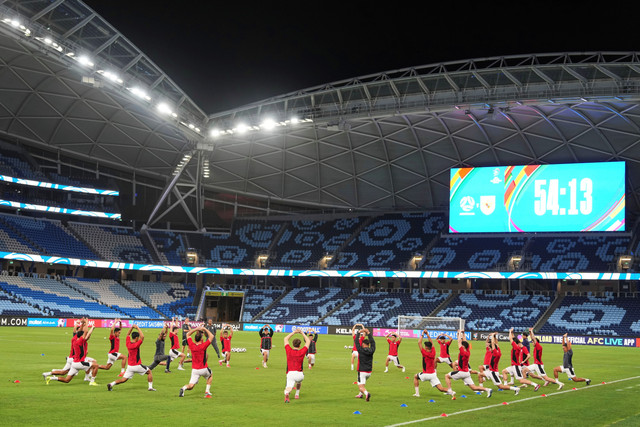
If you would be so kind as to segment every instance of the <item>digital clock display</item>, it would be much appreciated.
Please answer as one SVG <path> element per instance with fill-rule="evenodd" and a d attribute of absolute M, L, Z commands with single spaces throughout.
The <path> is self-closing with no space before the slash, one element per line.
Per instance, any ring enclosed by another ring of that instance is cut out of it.
<path fill-rule="evenodd" d="M 464 168 L 452 169 L 450 175 L 450 205 L 449 228 L 451 233 L 470 232 L 558 232 L 581 231 L 625 231 L 625 162 L 620 162 L 590 163 Z"/>

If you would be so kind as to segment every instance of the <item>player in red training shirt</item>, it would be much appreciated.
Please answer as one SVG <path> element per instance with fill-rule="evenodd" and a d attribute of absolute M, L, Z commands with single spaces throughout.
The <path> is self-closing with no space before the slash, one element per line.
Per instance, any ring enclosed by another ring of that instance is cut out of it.
<path fill-rule="evenodd" d="M 437 339 L 437 341 L 440 347 L 440 353 L 437 359 L 437 363 L 447 363 L 454 370 L 454 364 L 450 356 L 449 349 L 450 346 L 453 341 L 452 337 L 445 333 L 440 335 Z"/>
<path fill-rule="evenodd" d="M 542 386 L 546 386 L 550 383 L 554 383 L 558 386 L 558 390 L 561 390 L 565 385 L 557 379 L 553 379 L 547 376 L 542 359 L 542 346 L 534 334 L 533 328 L 529 328 L 531 340 L 534 344 L 533 359 L 533 363 L 523 368 L 523 373 L 524 375 L 528 374 L 534 378 L 540 379 L 546 381 Z"/>
<path fill-rule="evenodd" d="M 460 380 L 471 389 L 475 391 L 485 391 L 489 394 L 491 393 L 490 389 L 480 386 L 476 386 L 473 381 L 469 369 L 469 362 L 470 356 L 469 343 L 465 340 L 463 340 L 464 334 L 464 330 L 459 330 L 457 339 L 459 350 L 459 354 L 457 364 L 457 370 L 449 372 L 445 376 L 445 380 L 448 387 L 448 391 L 452 392 L 451 385 L 452 380 Z"/>
<path fill-rule="evenodd" d="M 108 391 L 112 391 L 114 386 L 126 382 L 136 374 L 143 375 L 147 374 L 148 384 L 148 391 L 156 391 L 153 387 L 153 380 L 152 371 L 147 366 L 142 364 L 140 353 L 140 348 L 144 340 L 144 335 L 140 329 L 136 324 L 133 324 L 128 331 L 126 339 L 126 346 L 128 350 L 128 366 L 122 378 L 107 384 Z M 136 328 L 136 332 L 132 330 Z"/>
<path fill-rule="evenodd" d="M 76 337 L 72 345 L 73 361 L 65 377 L 54 376 L 48 376 L 45 378 L 48 385 L 51 380 L 65 383 L 69 383 L 80 371 L 84 371 L 88 377 L 91 386 L 98 386 L 95 382 L 95 378 L 97 374 L 98 366 L 94 359 L 87 356 L 88 348 L 88 341 L 93 333 L 94 325 L 89 328 L 86 319 L 81 319 L 81 325 L 76 334 Z"/>
<path fill-rule="evenodd" d="M 108 360 L 106 365 L 99 365 L 99 369 L 109 370 L 112 366 L 117 360 L 122 360 L 121 365 L 121 371 L 119 375 L 120 377 L 124 375 L 126 364 L 126 359 L 123 353 L 119 353 L 120 339 L 120 335 L 121 331 L 122 323 L 120 319 L 114 319 L 110 331 L 109 337 L 110 345 L 110 349 L 108 353 Z"/>
<path fill-rule="evenodd" d="M 478 374 L 479 376 L 479 381 L 482 385 L 482 381 L 480 375 L 484 375 L 485 373 L 484 371 L 489 369 L 491 359 L 492 355 L 492 348 L 491 344 L 492 338 L 492 334 L 489 334 L 485 342 L 485 353 L 483 361 L 483 364 L 479 366 Z"/>
<path fill-rule="evenodd" d="M 351 363 L 351 370 L 354 370 L 354 364 L 355 360 L 359 357 L 359 354 L 356 346 L 354 341 L 352 348 Z M 361 331 L 365 327 L 361 324 L 356 324 L 355 323 L 354 328 L 358 328 L 355 330 L 359 330 Z M 360 333 L 359 339 L 361 344 L 363 339 L 364 341 L 365 335 L 364 333 Z"/>
<path fill-rule="evenodd" d="M 414 397 L 420 397 L 419 388 L 419 381 L 429 381 L 432 387 L 448 395 L 455 396 L 455 391 L 449 391 L 442 386 L 436 374 L 436 352 L 427 328 L 422 333 L 419 339 L 418 344 L 422 357 L 422 372 L 415 374 L 414 379 L 414 384 L 415 392 Z M 423 347 L 423 339 L 425 337 L 429 340 Z"/>
<path fill-rule="evenodd" d="M 221 328 L 223 332 L 222 331 L 220 339 L 222 348 L 221 350 L 223 359 L 219 360 L 219 364 L 221 367 L 224 361 L 226 363 L 226 367 L 230 367 L 231 342 L 233 335 L 233 330 L 231 325 L 227 324 L 223 324 Z"/>
<path fill-rule="evenodd" d="M 500 390 L 512 390 L 517 395 L 520 390 L 518 387 L 502 384 L 499 369 L 499 363 L 501 356 L 501 351 L 498 345 L 497 331 L 494 333 L 490 334 L 488 338 L 491 352 L 491 356 L 488 367 L 483 370 L 483 372 L 478 374 L 480 385 L 483 386 L 483 381 L 487 378 L 491 380 Z M 491 397 L 492 393 L 491 388 L 487 393 L 487 397 Z"/>
<path fill-rule="evenodd" d="M 190 350 L 192 361 L 192 368 L 191 377 L 189 383 L 181 388 L 178 396 L 183 398 L 185 390 L 192 390 L 201 377 L 206 378 L 205 398 L 211 398 L 212 396 L 210 389 L 212 381 L 212 374 L 207 363 L 207 356 L 206 351 L 208 347 L 212 342 L 214 338 L 213 334 L 202 326 L 190 330 L 187 333 L 187 344 Z M 191 337 L 195 332 L 195 340 Z M 207 339 L 203 340 L 206 333 Z"/>
<path fill-rule="evenodd" d="M 308 351 L 310 345 L 311 339 L 298 328 L 289 334 L 284 339 L 284 344 L 286 355 L 286 386 L 284 391 L 285 403 L 290 403 L 289 396 L 294 387 L 296 388 L 295 399 L 299 399 L 301 383 L 304 379 L 303 369 L 304 359 Z M 298 338 L 293 339 L 290 344 L 290 338 L 295 334 L 301 334 L 305 340 L 305 345 L 301 347 L 302 341 Z"/>
<path fill-rule="evenodd" d="M 521 365 L 522 363 L 522 344 L 518 338 L 514 336 L 512 327 L 509 332 L 509 339 L 512 347 L 511 354 L 511 366 L 502 370 L 504 384 L 508 384 L 507 378 L 508 374 L 512 376 L 522 384 L 530 385 L 534 386 L 534 391 L 538 390 L 541 384 L 534 383 L 524 378 Z"/>
<path fill-rule="evenodd" d="M 83 325 L 81 320 L 74 321 L 74 326 L 72 334 L 70 353 L 66 360 L 65 366 L 61 369 L 53 370 L 42 373 L 43 378 L 46 382 L 47 377 L 54 375 L 58 376 L 65 375 L 69 372 L 71 365 L 73 362 L 73 344 L 77 337 L 77 333 Z"/>
<path fill-rule="evenodd" d="M 405 373 L 405 367 L 400 364 L 398 354 L 398 349 L 402 341 L 402 337 L 392 333 L 387 333 L 386 337 L 389 344 L 389 352 L 385 364 L 385 373 L 388 372 L 389 361 L 393 361 L 394 365 L 400 369 Z"/>

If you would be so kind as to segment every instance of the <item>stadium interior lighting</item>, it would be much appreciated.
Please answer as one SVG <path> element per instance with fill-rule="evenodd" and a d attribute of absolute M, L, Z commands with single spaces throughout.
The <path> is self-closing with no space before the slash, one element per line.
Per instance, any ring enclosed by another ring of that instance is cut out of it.
<path fill-rule="evenodd" d="M 78 63 L 79 63 L 84 66 L 88 67 L 92 67 L 95 65 L 87 56 L 83 55 L 77 58 Z"/>
<path fill-rule="evenodd" d="M 130 87 L 132 88 L 127 88 L 131 93 L 138 97 L 147 101 L 151 101 L 151 98 L 145 91 L 138 87 Z"/>
<path fill-rule="evenodd" d="M 172 110 L 167 103 L 159 103 L 156 108 L 157 108 L 158 112 L 165 115 L 172 115 L 174 114 Z"/>
<path fill-rule="evenodd" d="M 261 123 L 260 128 L 267 130 L 270 130 L 274 128 L 280 124 L 271 119 L 266 119 Z"/>
<path fill-rule="evenodd" d="M 109 71 L 102 70 L 98 70 L 97 72 L 102 75 L 109 80 L 116 83 L 122 84 L 123 80 L 116 74 Z"/>
<path fill-rule="evenodd" d="M 620 270 L 627 270 L 632 267 L 633 260 L 633 256 L 629 255 L 621 255 L 618 259 L 618 266 Z"/>

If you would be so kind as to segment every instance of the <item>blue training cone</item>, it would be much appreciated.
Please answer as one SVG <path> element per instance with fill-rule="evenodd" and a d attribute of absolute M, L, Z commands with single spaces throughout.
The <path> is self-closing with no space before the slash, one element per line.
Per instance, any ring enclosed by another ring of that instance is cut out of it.
<path fill-rule="evenodd" d="M 407 405 L 403 403 L 404 404 L 399 405 L 402 407 L 407 407 Z"/>
<path fill-rule="evenodd" d="M 431 399 L 430 401 L 429 399 L 429 403 L 435 403 L 435 400 Z"/>
<path fill-rule="evenodd" d="M 468 396 L 464 395 L 459 396 L 462 398 L 466 398 Z"/>
<path fill-rule="evenodd" d="M 360 411 L 356 411 L 352 414 L 361 414 L 361 412 Z"/>
<path fill-rule="evenodd" d="M 483 393 L 479 391 L 476 391 L 475 393 L 476 395 L 480 395 Z"/>

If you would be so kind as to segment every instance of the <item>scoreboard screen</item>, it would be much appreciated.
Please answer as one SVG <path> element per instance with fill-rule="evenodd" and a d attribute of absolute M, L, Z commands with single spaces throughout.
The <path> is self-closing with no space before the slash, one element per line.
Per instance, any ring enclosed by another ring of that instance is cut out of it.
<path fill-rule="evenodd" d="M 564 232 L 587 231 L 625 231 L 625 162 L 593 163 L 460 168 L 450 170 L 450 199 L 449 232 L 454 233 L 493 232 Z"/>

